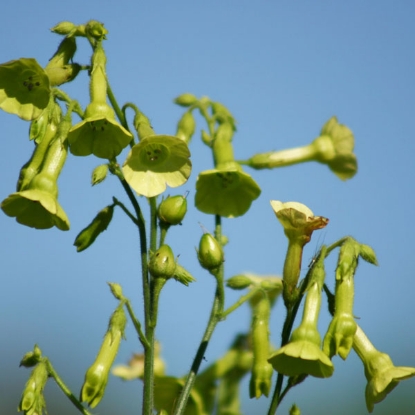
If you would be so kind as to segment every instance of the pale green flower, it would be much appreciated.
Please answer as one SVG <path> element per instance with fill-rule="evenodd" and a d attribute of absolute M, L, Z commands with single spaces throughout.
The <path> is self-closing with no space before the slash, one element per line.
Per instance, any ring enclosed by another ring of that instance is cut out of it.
<path fill-rule="evenodd" d="M 167 186 L 176 187 L 183 185 L 189 178 L 191 170 L 190 152 L 185 142 L 174 136 L 160 135 L 153 135 L 143 139 L 131 149 L 122 168 L 124 176 L 129 185 L 139 194 L 148 197 L 154 197 L 164 192 Z"/>
<path fill-rule="evenodd" d="M 23 58 L 7 62 L 0 65 L 0 108 L 7 112 L 14 114 L 25 120 L 32 120 L 38 117 L 48 104 L 51 91 L 49 79 L 43 68 L 39 65 L 35 59 L 29 58 Z"/>
<path fill-rule="evenodd" d="M 201 211 L 205 213 L 218 215 L 230 218 L 241 216 L 247 212 L 253 201 L 259 197 L 261 190 L 258 185 L 250 175 L 242 171 L 242 169 L 235 161 L 222 168 L 209 170 L 200 173 L 197 180 L 196 185 L 195 205 Z"/>

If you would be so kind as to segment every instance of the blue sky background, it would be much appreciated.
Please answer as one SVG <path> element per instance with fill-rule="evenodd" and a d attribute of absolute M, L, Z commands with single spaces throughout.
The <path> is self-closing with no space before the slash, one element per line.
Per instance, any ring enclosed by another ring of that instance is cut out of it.
<path fill-rule="evenodd" d="M 268 200 L 297 201 L 307 204 L 316 214 L 330 218 L 329 227 L 314 236 L 305 253 L 304 269 L 321 242 L 328 244 L 347 234 L 373 247 L 378 255 L 379 268 L 361 262 L 356 277 L 355 313 L 359 322 L 377 348 L 390 354 L 396 365 L 415 366 L 414 281 L 415 260 L 413 238 L 415 226 L 413 222 L 415 164 L 414 117 L 414 3 L 410 1 L 345 2 L 335 1 L 259 1 L 163 2 L 74 0 L 68 3 L 41 0 L 34 3 L 8 2 L 0 17 L 0 62 L 23 57 L 34 57 L 44 66 L 59 44 L 59 37 L 47 30 L 63 19 L 82 24 L 92 18 L 104 22 L 110 33 L 105 45 L 108 61 L 107 71 L 113 90 L 121 104 L 132 100 L 149 116 L 157 133 L 173 134 L 182 110 L 171 101 L 184 91 L 225 103 L 239 122 L 234 144 L 236 158 L 243 159 L 257 153 L 309 144 L 332 114 L 355 133 L 359 172 L 351 181 L 342 182 L 325 166 L 311 163 L 273 171 L 249 171 L 263 190 L 244 218 L 224 220 L 224 232 L 231 240 L 226 252 L 226 277 L 245 271 L 281 274 L 287 242 Z M 35 231 L 0 213 L 0 336 L 0 413 L 13 414 L 30 371 L 17 367 L 22 356 L 37 342 L 70 387 L 77 393 L 82 384 L 84 373 L 96 355 L 110 315 L 116 304 L 104 282 L 118 281 L 141 313 L 137 233 L 123 213 L 117 210 L 111 226 L 89 250 L 78 254 L 72 244 L 77 233 L 115 196 L 128 202 L 115 178 L 91 189 L 89 176 L 99 159 L 69 157 L 59 182 L 59 200 L 71 220 L 71 231 Z M 214 290 L 214 279 L 198 267 L 194 249 L 202 232 L 198 222 L 213 231 L 213 217 L 199 213 L 191 204 L 183 227 L 171 231 L 167 240 L 198 281 L 187 289 L 171 281 L 162 294 L 158 332 L 169 374 L 179 376 L 187 372 L 206 322 Z M 339 415 L 366 413 L 364 393 L 366 382 L 360 362 L 352 352 L 346 363 L 335 357 L 335 373 L 330 380 L 309 379 L 287 396 L 280 413 L 284 415 L 295 401 L 305 414 L 332 413 Z M 27 134 L 29 124 L 1 111 L 0 200 L 13 193 L 20 168 L 30 156 L 32 147 Z M 95 414 L 140 414 L 141 383 L 110 379 L 106 396 Z M 219 325 L 206 354 L 207 365 L 223 354 L 237 332 L 247 329 L 250 315 L 244 307 Z M 415 409 L 413 394 L 415 379 L 404 382 L 382 403 L 375 407 L 375 414 L 397 413 L 412 414 Z M 188 190 L 193 201 L 196 172 L 211 168 L 212 159 L 197 133 L 190 146 L 194 172 L 187 185 L 167 193 L 182 194 Z M 46 390 L 49 413 L 77 413 L 51 381 Z M 126 341 L 122 346 L 116 362 L 122 363 L 141 348 L 129 323 Z M 85 106 L 88 102 L 86 73 L 82 73 L 76 82 L 63 88 Z M 269 403 L 247 399 L 247 379 L 243 387 L 244 414 L 265 413 Z M 277 345 L 285 310 L 280 303 L 272 312 L 272 341 Z M 88 63 L 90 50 L 86 41 L 78 42 L 77 62 Z M 319 325 L 323 334 L 330 320 L 323 306 Z M 333 286 L 333 262 L 326 281 Z M 228 306 L 238 297 L 229 292 Z M 206 126 L 198 118 L 198 130 Z"/>

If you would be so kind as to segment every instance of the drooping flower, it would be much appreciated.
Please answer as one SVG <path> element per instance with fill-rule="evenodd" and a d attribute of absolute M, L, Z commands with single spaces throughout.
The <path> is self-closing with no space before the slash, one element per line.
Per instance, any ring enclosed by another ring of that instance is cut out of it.
<path fill-rule="evenodd" d="M 358 325 L 354 339 L 353 348 L 363 362 L 365 375 L 368 382 L 366 387 L 365 394 L 367 408 L 370 413 L 374 410 L 374 405 L 384 400 L 389 393 L 403 380 L 408 379 L 415 376 L 415 368 L 411 367 L 396 367 L 388 355 L 377 350 L 366 336 L 362 329 Z"/>
<path fill-rule="evenodd" d="M 251 176 L 243 171 L 241 167 L 235 162 L 224 167 L 205 171 L 200 173 L 197 179 L 196 186 L 195 204 L 198 209 L 205 213 L 218 215 L 230 218 L 241 216 L 247 212 L 253 201 L 259 197 L 261 190 L 259 186 Z"/>
<path fill-rule="evenodd" d="M 321 304 L 321 292 L 325 276 L 324 262 L 325 256 L 325 247 L 323 246 L 322 251 L 312 270 L 306 293 L 306 298 L 304 306 L 302 320 L 300 324 L 293 332 L 289 342 L 271 355 L 268 360 L 277 372 L 281 373 L 288 376 L 296 376 L 304 374 L 322 378 L 330 377 L 334 371 L 334 367 L 330 359 L 321 349 L 321 338 L 317 328 L 319 315 Z"/>
<path fill-rule="evenodd" d="M 86 156 L 92 154 L 98 157 L 112 160 L 131 142 L 133 135 L 116 121 L 114 110 L 108 105 L 106 100 L 107 88 L 107 83 L 105 67 L 106 63 L 106 59 L 104 51 L 100 42 L 98 42 L 92 58 L 92 67 L 90 85 L 90 94 L 91 102 L 86 108 L 83 121 L 82 121 L 71 128 L 68 137 L 71 153 L 78 156 Z"/>
<path fill-rule="evenodd" d="M 40 172 L 32 179 L 28 185 L 24 185 L 23 190 L 13 193 L 2 202 L 1 208 L 8 216 L 15 217 L 18 223 L 38 229 L 47 229 L 55 226 L 59 229 L 64 230 L 69 230 L 69 221 L 64 211 L 57 200 L 58 194 L 57 180 L 65 162 L 67 154 L 67 143 L 66 136 L 70 123 L 70 113 L 69 110 L 60 124 L 56 135 L 45 156 Z"/>
<path fill-rule="evenodd" d="M 176 187 L 183 185 L 189 178 L 191 171 L 190 152 L 185 142 L 174 136 L 160 135 L 153 135 L 143 139 L 131 149 L 122 168 L 124 176 L 129 185 L 139 194 L 148 197 L 153 197 L 158 195 L 165 191 L 167 186 Z"/>
<path fill-rule="evenodd" d="M 31 58 L 22 58 L 18 60 L 13 60 L 0 65 L 0 108 L 7 112 L 14 114 L 25 120 L 32 120 L 38 117 L 48 104 L 51 91 L 49 79 L 46 73 L 36 60 Z"/>

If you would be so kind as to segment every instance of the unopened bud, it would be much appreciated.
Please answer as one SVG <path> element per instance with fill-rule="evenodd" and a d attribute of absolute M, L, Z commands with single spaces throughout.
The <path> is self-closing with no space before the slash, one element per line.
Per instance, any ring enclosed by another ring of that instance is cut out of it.
<path fill-rule="evenodd" d="M 176 268 L 176 264 L 174 255 L 172 249 L 167 245 L 162 245 L 151 257 L 149 264 L 149 271 L 154 277 L 169 278 L 174 276 Z"/>
<path fill-rule="evenodd" d="M 107 164 L 103 164 L 98 166 L 93 170 L 91 179 L 91 183 L 93 186 L 100 183 L 107 177 L 108 171 L 108 166 Z"/>
<path fill-rule="evenodd" d="M 91 246 L 100 233 L 106 230 L 108 226 L 112 219 L 114 207 L 113 205 L 110 205 L 101 210 L 96 216 L 91 223 L 78 234 L 75 240 L 74 244 L 77 248 L 77 252 L 81 252 Z"/>
<path fill-rule="evenodd" d="M 173 225 L 177 225 L 181 223 L 187 211 L 187 198 L 180 195 L 168 197 L 162 201 L 158 209 L 158 216 L 160 220 L 168 224 Z"/>
<path fill-rule="evenodd" d="M 210 270 L 216 269 L 222 264 L 224 260 L 224 256 L 222 248 L 216 239 L 209 233 L 205 233 L 201 238 L 199 245 L 198 258 L 200 265 L 204 268 Z"/>
<path fill-rule="evenodd" d="M 252 284 L 252 282 L 250 278 L 244 275 L 236 275 L 227 280 L 226 285 L 230 288 L 236 290 L 240 290 L 244 289 L 248 287 Z"/>
<path fill-rule="evenodd" d="M 198 100 L 196 96 L 190 93 L 185 93 L 183 94 L 182 94 L 176 98 L 175 98 L 174 102 L 179 105 L 185 107 L 191 106 L 191 105 L 195 104 Z"/>

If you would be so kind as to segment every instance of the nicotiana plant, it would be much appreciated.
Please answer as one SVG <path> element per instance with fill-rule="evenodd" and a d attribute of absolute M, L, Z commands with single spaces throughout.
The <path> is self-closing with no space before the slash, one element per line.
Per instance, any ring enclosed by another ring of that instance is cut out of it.
<path fill-rule="evenodd" d="M 92 185 L 101 184 L 108 175 L 114 176 L 125 192 L 128 204 L 114 197 L 75 238 L 74 244 L 78 252 L 88 249 L 111 222 L 115 208 L 121 209 L 138 229 L 143 309 L 137 314 L 118 282 L 109 283 L 109 287 L 118 304 L 111 317 L 99 351 L 85 374 L 81 391 L 71 391 L 38 346 L 23 356 L 20 365 L 33 368 L 22 394 L 18 409 L 28 415 L 41 415 L 47 412 L 43 391 L 49 379 L 53 379 L 66 396 L 82 414 L 86 415 L 102 401 L 110 374 L 126 380 L 141 380 L 143 385 L 142 414 L 236 415 L 241 413 L 240 395 L 247 395 L 251 398 L 269 397 L 269 415 L 274 414 L 289 391 L 308 377 L 329 378 L 334 372 L 333 358 L 337 355 L 345 361 L 352 349 L 362 361 L 367 383 L 365 394 L 367 408 L 369 412 L 402 380 L 415 376 L 415 368 L 394 366 L 389 356 L 374 347 L 356 321 L 353 313 L 354 277 L 360 259 L 376 266 L 376 255 L 371 247 L 347 236 L 329 245 L 324 245 L 310 265 L 304 278 L 300 279 L 303 250 L 315 231 L 328 226 L 329 219 L 314 214 L 308 207 L 298 202 L 271 201 L 271 207 L 288 240 L 282 276 L 245 274 L 226 276 L 224 260 L 227 241 L 223 231 L 223 218 L 237 218 L 247 213 L 254 201 L 260 196 L 261 188 L 245 169 L 271 169 L 309 161 L 325 164 L 342 180 L 351 179 L 357 171 L 353 132 L 333 116 L 324 124 L 318 137 L 307 146 L 252 155 L 248 160 L 235 160 L 232 140 L 237 128 L 234 116 L 223 104 L 188 93 L 181 94 L 174 102 L 185 109 L 174 134 L 156 134 L 147 116 L 132 102 L 120 107 L 108 81 L 104 45 L 108 32 L 101 22 L 91 21 L 81 25 L 62 21 L 51 30 L 64 38 L 44 69 L 34 58 L 21 58 L 0 65 L 0 108 L 30 122 L 29 137 L 35 144 L 32 156 L 20 170 L 16 190 L 1 202 L 3 212 L 21 224 L 37 229 L 57 228 L 65 231 L 70 229 L 70 220 L 58 200 L 58 178 L 69 156 L 90 156 L 99 159 L 100 164 L 92 171 Z M 209 319 L 188 373 L 179 378 L 167 375 L 156 334 L 160 293 L 167 282 L 173 279 L 186 286 L 197 280 L 179 261 L 172 246 L 166 243 L 166 233 L 179 231 L 188 209 L 188 195 L 165 196 L 166 188 L 176 188 L 186 183 L 192 172 L 190 141 L 196 130 L 195 112 L 207 122 L 200 139 L 213 154 L 213 167 L 209 170 L 197 172 L 194 206 L 213 220 L 214 233 L 204 231 L 197 248 L 198 264 L 217 281 Z M 245 333 L 238 334 L 226 352 L 203 371 L 199 370 L 215 327 L 246 302 L 251 312 L 251 322 Z M 114 366 L 116 355 L 123 340 L 127 319 L 133 324 L 142 348 L 127 364 Z M 76 79 L 82 72 L 89 75 L 90 103 L 84 108 L 59 87 Z M 84 64 L 73 63 L 79 38 L 86 38 L 92 50 L 90 63 Z M 338 251 L 334 293 L 326 285 L 325 259 Z M 282 327 L 270 327 L 272 308 L 280 296 L 285 307 L 286 316 Z M 319 334 L 318 321 L 322 300 L 327 301 L 332 318 L 325 334 Z M 225 306 L 227 289 L 243 291 L 238 301 Z M 277 348 L 270 343 L 270 332 L 281 331 L 281 344 Z M 149 206 L 149 217 L 145 218 L 140 205 L 144 199 Z M 301 322 L 293 328 L 301 303 L 304 303 Z M 240 382 L 250 375 L 249 390 L 241 390 Z M 130 150 L 124 161 L 116 159 L 126 147 Z M 134 114 L 132 125 L 127 122 L 126 112 L 129 108 Z M 300 414 L 300 408 L 294 403 L 289 414 Z"/>

